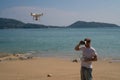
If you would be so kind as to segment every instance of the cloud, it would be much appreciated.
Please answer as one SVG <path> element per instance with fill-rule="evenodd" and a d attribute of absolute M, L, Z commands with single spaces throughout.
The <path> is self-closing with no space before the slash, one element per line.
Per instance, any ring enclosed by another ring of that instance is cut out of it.
<path fill-rule="evenodd" d="M 56 9 L 54 8 L 49 8 L 33 7 L 11 7 L 13 8 L 8 8 L 2 11 L 1 10 L 0 17 L 8 18 L 12 18 L 15 19 L 20 20 L 27 23 L 34 23 L 48 25 L 60 26 L 64 26 L 69 25 L 76 21 L 77 21 L 79 15 L 77 14 L 79 13 L 65 11 Z M 43 15 L 40 19 L 40 21 L 34 21 L 32 17 L 31 15 L 30 17 L 30 14 L 31 12 L 36 13 L 43 13 Z"/>

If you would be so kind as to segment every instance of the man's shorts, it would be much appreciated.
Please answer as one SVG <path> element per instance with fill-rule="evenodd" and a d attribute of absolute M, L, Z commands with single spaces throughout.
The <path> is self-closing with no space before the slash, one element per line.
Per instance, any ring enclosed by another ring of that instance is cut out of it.
<path fill-rule="evenodd" d="M 81 67 L 81 80 L 92 80 L 92 68 Z"/>

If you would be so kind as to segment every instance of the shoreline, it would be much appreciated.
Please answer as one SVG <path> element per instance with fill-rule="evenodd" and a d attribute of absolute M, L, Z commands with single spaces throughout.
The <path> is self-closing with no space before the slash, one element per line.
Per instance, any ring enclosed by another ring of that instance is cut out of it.
<path fill-rule="evenodd" d="M 77 62 L 80 62 L 80 57 L 72 57 L 68 56 L 70 57 L 66 56 L 35 56 L 31 54 L 22 54 L 24 53 L 20 54 L 19 53 L 17 54 L 12 54 L 4 53 L 0 53 L 0 62 L 5 61 L 9 61 L 13 60 L 11 61 L 16 60 L 27 60 L 35 58 L 35 59 L 38 58 L 53 58 L 54 60 L 54 58 L 58 59 L 69 60 L 72 62 L 74 62 L 74 60 L 77 60 Z M 98 58 L 98 61 L 106 61 L 110 63 L 116 62 L 120 62 L 120 58 Z"/>
<path fill-rule="evenodd" d="M 37 58 L 59 58 L 59 59 L 74 60 L 74 59 L 80 60 L 80 56 L 79 55 L 76 56 L 76 55 L 68 55 L 68 56 L 67 55 L 64 55 L 62 56 L 62 55 L 41 55 L 41 56 L 40 55 L 35 55 L 31 53 L 15 53 L 13 54 L 13 53 L 0 53 L 0 61 L 2 58 L 5 58 L 5 57 L 11 57 L 12 60 L 13 57 L 15 58 L 16 57 L 16 58 L 24 57 L 25 58 L 26 57 L 27 58 L 37 57 Z M 98 57 L 98 60 L 100 60 L 100 61 L 112 61 L 112 62 L 120 62 L 120 57 Z M 12 57 L 11 56 L 12 56 Z"/>

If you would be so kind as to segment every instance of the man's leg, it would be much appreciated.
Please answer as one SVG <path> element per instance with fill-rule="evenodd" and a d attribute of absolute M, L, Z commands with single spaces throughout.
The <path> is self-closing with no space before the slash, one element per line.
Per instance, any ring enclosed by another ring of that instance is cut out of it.
<path fill-rule="evenodd" d="M 91 68 L 81 67 L 81 80 L 92 80 L 92 69 Z"/>

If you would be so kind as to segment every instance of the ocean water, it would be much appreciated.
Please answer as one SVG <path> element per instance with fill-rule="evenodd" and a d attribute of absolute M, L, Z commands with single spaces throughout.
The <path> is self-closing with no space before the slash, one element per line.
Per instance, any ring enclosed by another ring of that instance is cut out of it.
<path fill-rule="evenodd" d="M 76 29 L 78 28 L 73 29 L 67 28 L 62 29 L 58 28 L 48 28 L 46 29 L 1 29 L 0 32 L 0 53 L 29 53 L 35 56 L 53 56 L 64 57 L 68 57 L 79 56 L 81 52 L 78 52 L 74 50 L 74 46 L 75 48 L 76 44 L 78 44 L 80 40 L 84 40 L 84 38 L 88 37 L 92 39 L 92 43 L 91 44 L 96 50 L 99 56 L 99 57 L 110 58 L 120 58 L 120 28 L 84 28 Z"/>

